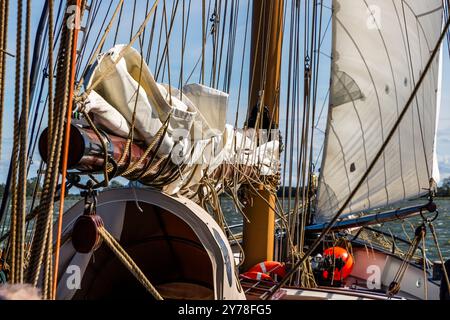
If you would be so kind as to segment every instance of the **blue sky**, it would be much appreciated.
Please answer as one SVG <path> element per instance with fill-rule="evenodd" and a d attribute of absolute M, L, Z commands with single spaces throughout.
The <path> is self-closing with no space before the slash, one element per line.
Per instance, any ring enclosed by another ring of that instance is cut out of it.
<path fill-rule="evenodd" d="M 246 24 L 247 1 L 240 1 L 235 52 L 235 60 L 240 63 L 234 62 L 230 92 L 229 122 L 234 124 L 236 111 L 238 110 L 238 125 L 242 125 L 245 118 L 245 112 L 247 108 L 248 80 L 248 67 L 249 48 L 247 43 L 246 50 L 246 57 L 241 64 L 244 47 L 244 39 Z M 11 153 L 13 136 L 14 80 L 14 62 L 13 58 L 8 58 L 7 80 L 2 149 L 0 164 L 0 182 L 5 181 Z M 450 74 L 444 71 L 442 105 L 438 134 L 438 151 L 439 163 L 442 177 L 450 176 L 450 89 Z M 185 81 L 201 54 L 201 2 L 197 0 L 192 0 L 188 36 L 184 60 L 184 77 Z M 169 48 L 171 58 L 171 77 L 173 84 L 177 86 L 181 67 L 181 17 L 172 32 L 171 41 Z M 320 111 L 322 105 L 327 104 L 326 97 L 329 81 L 329 59 L 323 54 L 319 82 L 319 97 L 317 107 Z M 132 23 L 133 1 L 126 0 L 121 27 L 118 31 L 118 43 L 126 43 L 129 39 Z M 110 3 L 110 0 L 103 0 L 87 46 L 89 52 L 95 41 Z M 17 10 L 17 3 L 11 2 L 10 21 L 10 31 L 8 41 L 8 52 L 15 53 L 15 26 Z M 32 16 L 32 40 L 36 34 L 36 30 L 44 1 L 33 1 Z M 286 44 L 283 56 L 285 63 L 283 64 L 282 95 L 281 105 L 284 110 L 286 106 L 287 58 L 288 49 Z M 138 0 L 134 29 L 134 33 L 145 17 L 147 1 Z M 150 69 L 155 73 L 156 59 L 157 35 L 155 35 L 150 63 Z M 35 155 L 30 175 L 35 175 L 40 160 L 38 155 Z M 241 98 L 238 109 L 238 97 L 241 69 L 244 65 Z M 444 70 L 449 70 L 450 64 L 447 48 L 444 50 Z M 319 151 L 323 137 L 322 131 L 317 131 L 317 142 L 316 154 Z M 323 52 L 329 52 L 329 31 L 325 36 Z M 197 82 L 199 78 L 199 67 L 194 72 L 190 82 Z M 207 47 L 207 58 L 211 55 L 212 45 L 209 37 Z M 105 45 L 105 49 L 113 45 L 113 36 L 110 36 Z M 110 16 L 119 0 L 112 0 L 112 5 L 108 16 Z M 148 45 L 149 30 L 147 30 L 144 46 L 145 53 Z M 285 118 L 281 110 L 281 128 L 283 132 Z M 319 126 L 324 127 L 326 114 L 323 114 Z M 168 82 L 167 69 L 164 78 L 160 77 L 159 81 Z M 325 9 L 324 22 L 329 18 L 329 10 Z M 209 81 L 209 64 L 207 60 L 206 77 Z M 167 0 L 168 12 L 172 7 L 172 1 Z M 62 0 L 55 0 L 57 8 Z M 160 20 L 161 7 L 158 13 L 158 22 Z M 186 12 L 189 0 L 185 0 Z M 157 22 L 155 30 L 159 31 L 159 26 Z M 178 12 L 182 10 L 182 0 Z M 229 38 L 225 37 L 225 46 Z M 87 55 L 82 63 L 86 63 Z M 150 6 L 154 0 L 149 0 Z M 324 2 L 329 5 L 330 0 Z M 221 81 L 218 88 L 222 87 Z M 117 30 L 113 27 L 113 33 Z M 288 7 L 287 13 L 291 12 Z"/>

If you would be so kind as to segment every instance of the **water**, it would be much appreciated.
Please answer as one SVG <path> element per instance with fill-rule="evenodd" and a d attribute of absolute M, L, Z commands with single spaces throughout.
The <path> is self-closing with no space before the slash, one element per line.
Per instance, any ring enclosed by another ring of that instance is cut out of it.
<path fill-rule="evenodd" d="M 443 198 L 441 199 L 436 199 L 435 202 L 437 204 L 439 213 L 437 220 L 433 222 L 434 227 L 435 227 L 438 240 L 444 260 L 450 259 L 450 198 Z M 391 232 L 406 239 L 405 230 L 410 238 L 413 238 L 414 234 L 414 228 L 420 225 L 422 221 L 421 216 L 412 218 L 403 223 L 405 231 L 402 229 L 402 222 L 392 222 L 386 223 L 382 226 L 376 228 L 385 231 Z M 438 262 L 439 258 L 431 232 L 427 229 L 426 244 L 426 249 L 427 257 Z M 417 200 L 413 201 L 405 202 L 406 206 L 420 205 L 424 203 L 424 200 Z"/>
<path fill-rule="evenodd" d="M 7 233 L 10 223 L 10 216 L 8 213 L 5 218 L 0 222 L 0 237 Z M 65 200 L 65 206 L 64 204 L 65 210 L 66 210 L 70 208 L 78 202 L 81 198 L 75 197 L 70 197 Z M 37 206 L 39 202 L 37 200 L 33 205 L 31 197 L 27 200 L 27 206 L 26 211 L 28 214 L 31 210 L 31 209 L 32 204 L 34 209 Z M 56 222 L 58 218 L 60 202 L 56 202 L 54 208 L 54 222 Z M 27 232 L 27 236 L 30 236 L 32 231 L 31 225 L 29 224 L 28 226 L 29 228 Z M 6 244 L 7 243 L 0 243 L 0 249 L 3 249 Z"/>
<path fill-rule="evenodd" d="M 437 233 L 439 245 L 445 260 L 450 259 L 450 198 L 435 199 L 439 212 L 439 218 L 433 223 Z M 422 221 L 420 217 L 416 217 L 403 221 L 397 221 L 375 226 L 376 229 L 398 236 L 405 239 L 413 239 L 415 229 Z M 243 221 L 242 217 L 235 209 L 233 202 L 229 199 L 222 199 L 222 208 L 226 217 L 227 223 L 231 226 L 241 225 Z M 434 261 L 438 261 L 439 258 L 433 238 L 430 232 L 428 230 L 426 238 L 426 246 L 425 250 L 428 258 Z M 394 208 L 388 208 L 388 210 L 403 207 L 409 207 L 424 204 L 426 200 L 420 199 L 421 200 L 407 201 L 398 205 Z M 233 228 L 233 232 L 238 232 L 242 231 L 242 227 Z M 401 250 L 406 247 L 400 246 Z"/>
<path fill-rule="evenodd" d="M 445 260 L 450 259 L 450 198 L 443 198 L 434 200 L 439 210 L 439 217 L 434 223 L 440 246 Z M 414 228 L 418 226 L 421 221 L 420 217 L 415 217 L 403 222 L 398 221 L 386 223 L 383 225 L 376 226 L 376 228 L 383 231 L 406 239 L 414 237 Z M 239 226 L 233 229 L 233 232 L 238 232 L 242 231 L 241 225 L 243 221 L 242 216 L 236 211 L 233 203 L 230 199 L 222 198 L 222 208 L 229 226 Z M 426 251 L 428 258 L 438 261 L 439 259 L 431 233 L 428 231 L 426 241 Z M 423 204 L 425 200 L 421 199 L 422 200 L 409 201 L 402 203 L 399 207 L 406 207 Z M 65 199 L 65 208 L 67 209 L 73 206 L 79 199 L 73 198 Z M 55 220 L 56 220 L 59 207 L 59 202 L 55 208 Z M 392 209 L 396 208 L 388 208 Z"/>

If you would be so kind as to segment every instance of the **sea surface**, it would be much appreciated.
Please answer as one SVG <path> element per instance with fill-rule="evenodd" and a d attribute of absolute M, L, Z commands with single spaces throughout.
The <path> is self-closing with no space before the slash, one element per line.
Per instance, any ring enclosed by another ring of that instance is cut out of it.
<path fill-rule="evenodd" d="M 445 261 L 450 259 L 450 198 L 434 199 L 438 207 L 439 215 L 436 221 L 433 222 L 437 235 L 440 248 Z M 374 226 L 375 229 L 406 239 L 413 239 L 415 228 L 421 224 L 422 220 L 420 216 L 401 221 L 396 221 Z M 231 200 L 222 199 L 222 208 L 226 217 L 227 223 L 231 226 L 235 226 L 232 232 L 238 232 L 242 231 L 241 225 L 243 220 L 241 215 L 237 212 Z M 439 261 L 439 257 L 433 237 L 429 230 L 427 231 L 425 250 L 428 258 L 434 261 Z M 386 210 L 409 207 L 425 204 L 427 200 L 420 199 L 418 200 L 408 201 L 398 204 L 394 207 L 387 208 Z M 403 245 L 399 245 L 400 249 L 405 249 Z"/>
<path fill-rule="evenodd" d="M 435 227 L 439 242 L 440 247 L 445 260 L 450 259 L 450 198 L 442 198 L 434 200 L 438 207 L 439 213 L 438 219 L 433 223 Z M 391 222 L 375 226 L 375 228 L 396 236 L 406 239 L 412 239 L 414 235 L 414 229 L 421 224 L 421 217 L 416 217 L 403 221 Z M 222 208 L 229 226 L 235 226 L 231 228 L 234 234 L 242 231 L 242 224 L 243 220 L 241 214 L 237 212 L 232 201 L 222 197 Z M 426 249 L 427 257 L 436 262 L 439 258 L 433 238 L 429 230 L 426 239 Z M 401 207 L 407 207 L 424 204 L 426 200 L 420 199 L 421 200 L 407 201 L 389 209 L 395 209 Z M 79 199 L 68 198 L 65 202 L 65 208 L 67 209 L 73 206 Z M 4 230 L 5 225 L 3 222 L 0 231 Z M 59 209 L 58 204 L 55 208 L 55 214 Z"/>

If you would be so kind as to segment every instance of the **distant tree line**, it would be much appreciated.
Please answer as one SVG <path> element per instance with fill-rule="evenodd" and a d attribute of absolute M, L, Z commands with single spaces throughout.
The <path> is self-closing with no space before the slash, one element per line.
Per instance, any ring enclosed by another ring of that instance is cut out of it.
<path fill-rule="evenodd" d="M 442 186 L 438 188 L 438 190 L 437 195 L 441 197 L 450 197 L 450 177 L 443 179 L 443 181 Z"/>
<path fill-rule="evenodd" d="M 38 196 L 42 190 L 42 186 L 40 185 L 37 186 L 37 190 L 36 188 L 37 178 L 33 177 L 35 178 L 27 179 L 26 192 L 27 197 L 34 196 L 35 188 Z M 443 179 L 442 185 L 438 189 L 437 196 L 442 197 L 450 197 L 450 177 Z M 122 188 L 125 186 L 117 180 L 112 180 L 108 188 L 111 189 Z M 3 196 L 4 191 L 6 187 L 4 183 L 0 183 L 0 197 Z M 285 186 L 284 191 L 284 195 L 287 196 L 289 195 L 289 188 Z M 72 196 L 77 196 L 79 192 L 71 190 L 70 195 Z M 280 188 L 278 192 L 278 196 L 283 196 L 283 188 Z M 295 186 L 291 192 L 294 197 L 297 190 Z"/>
<path fill-rule="evenodd" d="M 42 189 L 41 185 L 37 185 L 37 177 L 35 177 L 27 180 L 26 189 L 26 196 L 29 197 L 31 197 L 34 193 L 36 188 L 36 192 L 39 194 L 42 190 Z M 6 186 L 3 182 L 1 185 L 0 183 L 0 196 L 3 196 Z"/>
<path fill-rule="evenodd" d="M 450 177 L 443 179 L 441 186 L 438 188 L 437 195 L 439 197 L 450 197 Z M 278 197 L 286 196 L 287 197 L 292 196 L 290 197 L 295 197 L 297 190 L 301 193 L 302 193 L 302 188 L 301 186 L 298 190 L 295 185 L 291 188 L 287 187 L 280 187 L 278 191 L 277 192 Z"/>
<path fill-rule="evenodd" d="M 26 189 L 26 197 L 32 197 L 36 191 L 38 197 L 42 191 L 42 186 L 41 184 L 37 185 L 37 177 L 34 177 L 27 180 Z M 112 180 L 108 188 L 111 189 L 121 188 L 125 186 L 121 183 L 115 180 Z M 78 196 L 79 194 L 79 190 L 74 188 L 69 191 L 69 196 Z M 0 185 L 0 197 L 2 197 L 5 191 L 6 186 L 3 182 Z"/>

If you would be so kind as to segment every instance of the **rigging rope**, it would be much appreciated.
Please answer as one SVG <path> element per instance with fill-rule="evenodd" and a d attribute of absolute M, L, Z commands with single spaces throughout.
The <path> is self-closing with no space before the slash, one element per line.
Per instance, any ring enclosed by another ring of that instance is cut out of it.
<path fill-rule="evenodd" d="M 129 41 L 131 42 L 132 37 L 133 35 L 134 29 L 134 25 L 136 13 L 136 8 L 137 2 L 138 1 L 134 0 L 134 3 L 132 16 L 131 23 L 130 36 Z"/>
<path fill-rule="evenodd" d="M 91 57 L 96 57 L 92 54 L 96 49 L 100 51 L 103 49 L 105 42 L 103 42 L 99 44 L 97 44 L 100 38 L 100 33 L 98 33 L 91 51 L 91 53 L 86 56 Z M 97 12 L 96 12 L 96 13 L 93 19 L 92 19 L 90 27 L 88 32 L 84 33 L 85 37 L 85 41 L 83 41 L 83 49 L 87 48 L 88 39 L 91 33 L 91 28 L 95 25 L 97 21 L 96 16 L 97 16 Z M 104 27 L 106 23 L 110 11 L 112 7 L 113 2 L 111 1 L 106 11 L 105 16 L 100 27 L 100 30 L 104 30 Z M 80 58 L 78 67 L 81 67 L 81 63 L 82 61 Z M 80 57 L 84 57 L 84 51 L 80 56 Z M 99 12 L 100 8 L 101 1 L 99 5 L 98 10 Z M 110 21 L 114 21 L 114 17 L 113 16 Z M 77 76 L 79 71 L 77 67 Z M 87 68 L 90 65 L 86 65 Z"/>
<path fill-rule="evenodd" d="M 179 4 L 179 0 L 177 0 L 172 10 L 170 23 L 169 28 L 167 22 L 167 15 L 168 14 L 164 14 L 164 18 L 165 40 L 165 44 L 159 65 L 156 72 L 155 79 L 159 79 L 160 74 L 162 66 L 164 65 L 164 68 L 167 64 L 168 71 L 167 71 L 169 82 L 169 92 L 171 89 L 171 74 L 170 76 L 169 44 L 170 38 L 173 30 L 174 22 L 177 11 Z M 163 2 L 163 7 L 164 7 L 163 11 L 166 13 L 166 4 L 165 0 Z M 169 93 L 169 97 L 171 98 L 171 93 Z M 163 64 L 165 60 L 166 64 Z M 163 73 L 164 75 L 164 70 Z"/>
<path fill-rule="evenodd" d="M 201 69 L 201 75 L 200 84 L 204 84 L 205 79 L 204 75 L 205 67 L 205 52 L 206 42 L 207 34 L 206 36 L 207 31 L 206 14 L 206 5 L 205 1 L 207 0 L 202 0 L 202 51 L 201 58 L 202 62 Z"/>
<path fill-rule="evenodd" d="M 388 297 L 392 298 L 394 296 L 398 294 L 401 288 L 401 283 L 409 265 L 409 262 L 419 247 L 421 241 L 425 238 L 426 230 L 425 224 L 423 224 L 417 228 L 415 232 L 415 236 L 410 246 L 403 259 L 401 264 L 394 277 L 391 283 L 387 292 Z M 424 281 L 426 282 L 427 280 L 425 277 Z M 424 248 L 422 251 L 425 252 Z"/>
<path fill-rule="evenodd" d="M 57 232 L 55 251 L 55 262 L 54 267 L 53 284 L 51 294 L 51 298 L 56 299 L 57 279 L 59 263 L 59 257 L 61 241 L 62 227 L 64 209 L 66 186 L 66 179 L 68 163 L 69 149 L 73 103 L 77 57 L 77 49 L 79 28 L 76 25 L 72 32 L 72 48 L 70 60 L 71 62 L 68 71 L 70 75 L 69 81 L 68 104 L 66 114 L 66 125 L 64 133 L 64 141 L 62 158 L 61 179 L 60 204 L 59 208 Z M 83 10 L 82 4 L 83 0 L 77 0 L 76 5 L 79 10 Z M 49 242 L 47 246 L 49 254 L 51 254 L 52 242 Z M 49 272 L 52 269 L 47 268 Z M 52 281 L 48 280 L 51 284 Z M 51 259 L 51 255 L 50 255 L 49 259 Z"/>
<path fill-rule="evenodd" d="M 20 148 L 20 121 L 19 117 L 20 103 L 20 88 L 22 52 L 23 14 L 23 0 L 18 0 L 17 24 L 16 28 L 17 32 L 16 42 L 15 89 L 14 127 L 13 158 L 12 168 L 11 199 L 11 224 L 10 228 L 11 232 L 11 278 L 10 282 L 13 284 L 22 282 L 23 280 L 21 276 L 23 266 L 21 262 L 21 242 L 24 241 L 20 238 L 23 233 L 21 229 L 24 226 L 20 224 L 21 220 L 19 216 L 20 212 L 18 208 L 19 205 L 18 192 L 19 185 L 17 180 Z"/>
<path fill-rule="evenodd" d="M 152 25 L 149 38 L 147 52 L 146 60 L 146 64 L 149 65 L 150 63 L 151 54 L 153 46 L 153 41 L 155 32 L 157 12 L 158 10 L 158 6 L 155 10 L 153 17 Z M 148 12 L 148 10 L 145 11 Z M 148 1 L 147 4 L 148 6 Z"/>
<path fill-rule="evenodd" d="M 27 163 L 28 154 L 27 147 L 28 140 L 27 136 L 30 98 L 30 78 L 29 74 L 30 58 L 30 45 L 31 23 L 31 0 L 27 0 L 26 10 L 25 33 L 25 40 L 22 85 L 22 101 L 20 125 L 20 139 L 19 146 L 20 150 L 19 154 L 18 181 L 18 229 L 19 233 L 18 236 L 20 243 L 18 244 L 19 258 L 17 265 L 19 269 L 17 275 L 21 282 L 23 282 L 25 261 L 25 239 L 26 235 L 25 224 L 27 197 L 26 193 L 27 179 L 27 174 L 28 170 Z"/>
<path fill-rule="evenodd" d="M 422 233 L 422 238 L 421 240 L 423 244 L 422 256 L 423 264 L 424 285 L 424 294 L 425 300 L 428 300 L 428 283 L 427 278 L 428 280 L 427 271 L 427 266 L 426 247 L 426 232 Z"/>
<path fill-rule="evenodd" d="M 88 94 L 93 90 L 103 81 L 105 77 L 109 76 L 114 70 L 115 65 L 123 58 L 123 54 L 131 47 L 144 30 L 150 18 L 153 13 L 159 2 L 159 0 L 155 0 L 155 1 L 152 7 L 141 26 L 130 42 L 121 52 L 113 63 L 102 75 L 97 78 L 95 82 L 91 85 L 89 89 L 86 90 L 86 95 L 90 95 Z"/>
<path fill-rule="evenodd" d="M 443 267 L 443 271 L 445 282 L 446 280 L 447 288 L 450 288 L 450 284 L 449 275 L 447 270 L 445 267 L 445 263 L 440 246 L 438 240 L 437 234 L 434 226 L 431 220 L 430 222 L 429 220 L 428 225 L 430 230 L 432 234 L 433 238 L 438 254 L 440 261 Z"/>
<path fill-rule="evenodd" d="M 178 88 L 180 92 L 180 99 L 182 99 L 183 95 L 184 73 L 184 61 L 186 45 L 187 37 L 188 32 L 189 28 L 191 9 L 191 0 L 189 0 L 188 7 L 187 17 L 185 17 L 185 0 L 183 0 L 183 4 L 182 25 L 182 38 L 181 59 L 180 74 L 179 79 L 179 83 Z"/>
<path fill-rule="evenodd" d="M 120 8 L 119 16 L 118 20 L 114 37 L 114 42 L 113 40 L 114 46 L 117 42 L 117 38 L 120 24 L 121 24 L 122 15 L 123 11 L 123 2 L 122 0 L 119 4 Z"/>
<path fill-rule="evenodd" d="M 117 16 L 119 11 L 120 11 L 120 15 L 122 13 L 123 1 L 125 0 L 119 0 L 119 2 L 114 12 L 108 25 L 105 30 L 101 39 L 95 51 L 91 56 L 89 61 L 86 66 L 80 78 L 80 80 L 76 90 L 75 93 L 77 96 L 81 91 L 81 89 L 84 83 L 84 79 L 89 67 L 97 58 L 101 50 L 101 48 L 105 42 L 110 31 L 112 27 L 114 21 Z M 119 22 L 120 24 L 120 19 Z"/>
<path fill-rule="evenodd" d="M 1 0 L 0 25 L 0 159 L 2 154 L 2 141 L 4 105 L 5 95 L 5 84 L 6 66 L 7 44 L 8 27 L 9 13 L 9 0 Z"/>
<path fill-rule="evenodd" d="M 250 13 L 250 1 L 248 1 L 248 3 L 246 11 L 245 32 L 244 33 L 244 43 L 242 53 L 242 60 L 240 74 L 239 85 L 237 101 L 236 108 L 235 120 L 234 127 L 237 128 L 238 126 L 239 114 L 240 108 L 241 96 L 243 80 L 243 76 L 244 64 L 243 62 L 245 58 L 247 50 L 247 42 L 249 22 L 251 20 L 249 19 Z"/>
<path fill-rule="evenodd" d="M 386 138 L 385 142 L 375 156 L 373 160 L 365 173 L 361 178 L 356 186 L 341 207 L 325 228 L 322 233 L 309 248 L 304 257 L 299 260 L 294 266 L 293 268 L 283 280 L 262 297 L 264 299 L 268 299 L 288 281 L 304 261 L 311 255 L 321 242 L 324 237 L 329 233 L 332 228 L 360 188 L 365 182 L 367 178 L 372 171 L 379 159 L 382 157 L 387 146 L 397 131 L 402 121 L 414 100 L 417 93 L 420 89 L 431 67 L 450 26 L 450 19 L 448 19 L 439 38 L 419 79 L 416 85 L 403 109 L 393 127 Z"/>
<path fill-rule="evenodd" d="M 73 29 L 67 28 L 61 28 L 61 37 L 56 74 L 57 75 L 55 90 L 56 94 L 53 105 L 56 106 L 52 115 L 53 119 L 49 119 L 53 124 L 53 136 L 49 137 L 50 151 L 50 155 L 46 170 L 39 210 L 37 214 L 35 230 L 35 236 L 32 243 L 29 265 L 27 271 L 27 281 L 37 287 L 40 272 L 44 258 L 45 248 L 48 242 L 48 238 L 52 233 L 53 211 L 55 199 L 56 188 L 59 176 L 59 161 L 62 149 L 64 126 L 68 102 L 73 97 L 69 97 L 69 88 L 71 59 L 70 54 L 73 42 Z M 67 4 L 68 6 L 76 4 L 76 0 L 68 0 Z M 67 23 L 69 18 L 69 13 L 66 12 L 63 23 Z"/>

